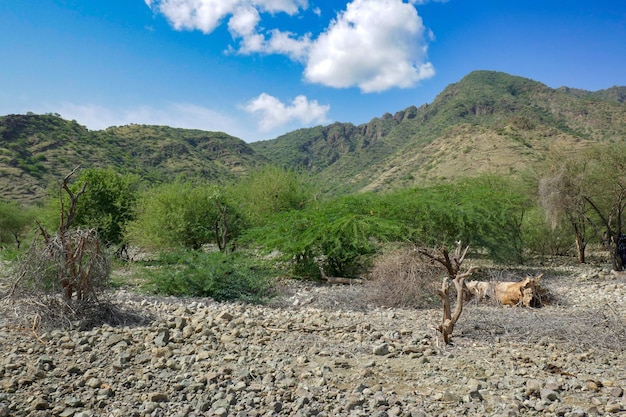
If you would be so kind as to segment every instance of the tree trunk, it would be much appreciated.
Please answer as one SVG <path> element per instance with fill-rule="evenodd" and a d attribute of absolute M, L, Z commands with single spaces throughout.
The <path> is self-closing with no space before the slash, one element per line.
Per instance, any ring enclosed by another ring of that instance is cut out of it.
<path fill-rule="evenodd" d="M 577 233 L 575 238 L 577 250 L 577 255 L 578 261 L 581 265 L 585 263 L 585 253 L 586 243 Z"/>
<path fill-rule="evenodd" d="M 440 254 L 434 254 L 424 250 L 418 250 L 419 252 L 433 260 L 438 262 L 447 269 L 448 275 L 443 280 L 441 289 L 437 292 L 443 303 L 443 318 L 442 323 L 437 326 L 437 330 L 441 333 L 442 338 L 445 344 L 450 344 L 452 334 L 454 327 L 462 312 L 464 299 L 466 295 L 467 289 L 465 283 L 465 279 L 473 273 L 474 268 L 472 267 L 464 273 L 460 273 L 460 269 L 469 249 L 469 244 L 464 250 L 460 241 L 458 241 L 453 259 L 451 258 L 447 248 L 444 245 L 440 250 Z M 456 304 L 453 313 L 451 307 L 449 290 L 451 279 L 454 283 L 456 291 Z"/>

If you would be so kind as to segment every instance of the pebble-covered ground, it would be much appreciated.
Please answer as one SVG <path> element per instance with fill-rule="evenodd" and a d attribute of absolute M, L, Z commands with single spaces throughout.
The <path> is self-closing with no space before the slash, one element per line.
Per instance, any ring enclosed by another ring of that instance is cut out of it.
<path fill-rule="evenodd" d="M 0 416 L 50 416 L 73 417 L 102 416 L 379 416 L 569 416 L 626 415 L 626 280 L 599 269 L 576 269 L 566 273 L 547 275 L 542 284 L 554 294 L 552 304 L 540 309 L 506 308 L 487 303 L 466 305 L 453 335 L 453 345 L 441 346 L 433 329 L 441 319 L 441 311 L 376 308 L 354 303 L 368 287 L 291 285 L 280 300 L 265 306 L 214 302 L 208 299 L 184 299 L 149 297 L 129 290 L 118 290 L 110 297 L 120 309 L 146 317 L 143 324 L 115 327 L 104 325 L 84 330 L 39 330 L 13 325 L 13 306 L 3 302 L 0 318 Z"/>

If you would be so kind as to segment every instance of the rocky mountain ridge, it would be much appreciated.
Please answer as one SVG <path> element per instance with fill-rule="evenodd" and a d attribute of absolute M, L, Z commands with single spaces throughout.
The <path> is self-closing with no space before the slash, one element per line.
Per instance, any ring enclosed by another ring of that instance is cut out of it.
<path fill-rule="evenodd" d="M 64 120 L 58 115 L 11 115 L 0 117 L 0 194 L 3 198 L 31 202 L 40 201 L 50 184 L 58 181 L 76 166 L 97 167 L 112 166 L 119 170 L 138 173 L 148 180 L 166 180 L 182 176 L 197 177 L 224 182 L 250 171 L 261 164 L 272 163 L 311 173 L 331 193 L 345 193 L 363 190 L 381 190 L 447 180 L 484 173 L 515 174 L 541 161 L 550 148 L 557 146 L 574 152 L 599 142 L 622 143 L 626 137 L 626 86 L 593 92 L 564 87 L 553 89 L 533 80 L 493 71 L 475 71 L 443 90 L 432 103 L 385 114 L 364 124 L 336 123 L 293 131 L 272 140 L 248 143 L 224 133 L 154 126 L 134 125 L 113 127 L 100 131 L 90 131 L 76 122 Z"/>

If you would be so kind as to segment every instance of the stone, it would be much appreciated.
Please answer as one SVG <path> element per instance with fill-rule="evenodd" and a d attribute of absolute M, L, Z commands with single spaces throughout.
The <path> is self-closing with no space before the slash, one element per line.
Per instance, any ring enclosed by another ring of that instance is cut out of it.
<path fill-rule="evenodd" d="M 0 330 L 0 417 L 19 415 L 74 417 L 198 417 L 206 415 L 229 417 L 263 417 L 273 415 L 314 416 L 372 416 L 413 417 L 467 415 L 529 416 L 548 415 L 575 417 L 624 413 L 626 379 L 621 351 L 577 346 L 577 338 L 557 343 L 539 326 L 521 340 L 511 330 L 500 333 L 489 324 L 499 313 L 521 325 L 530 317 L 538 321 L 576 317 L 580 305 L 590 312 L 597 301 L 621 306 L 626 300 L 620 287 L 604 285 L 591 278 L 584 284 L 590 287 L 584 297 L 577 294 L 576 279 L 556 274 L 547 281 L 565 302 L 543 310 L 503 309 L 489 305 L 468 304 L 453 340 L 460 345 L 443 346 L 432 328 L 440 317 L 440 308 L 413 310 L 370 307 L 355 311 L 340 303 L 362 296 L 363 286 L 329 287 L 294 282 L 285 285 L 306 286 L 299 298 L 313 300 L 307 306 L 259 305 L 131 294 L 119 289 L 111 296 L 123 308 L 151 317 L 139 325 L 113 327 L 104 325 L 82 330 L 38 332 L 43 344 L 27 332 Z M 553 372 L 561 368 L 574 376 Z"/>
<path fill-rule="evenodd" d="M 540 390 L 540 398 L 545 401 L 551 401 L 549 402 L 556 401 L 558 398 L 558 394 L 557 392 L 550 389 L 544 388 Z"/>
<path fill-rule="evenodd" d="M 100 378 L 94 377 L 90 377 L 85 383 L 85 385 L 91 388 L 100 388 L 101 384 L 102 386 L 102 381 Z"/>
<path fill-rule="evenodd" d="M 148 394 L 148 401 L 155 403 L 167 402 L 169 399 L 167 394 L 162 392 L 152 392 Z"/>
<path fill-rule="evenodd" d="M 154 344 L 159 347 L 163 347 L 167 345 L 169 343 L 170 335 L 169 331 L 168 329 L 164 329 L 158 333 L 154 339 Z"/>
<path fill-rule="evenodd" d="M 391 352 L 391 348 L 389 344 L 385 343 L 384 343 L 374 347 L 372 353 L 375 355 L 379 356 L 383 356 L 388 354 Z"/>
<path fill-rule="evenodd" d="M 219 313 L 216 318 L 218 320 L 227 321 L 227 322 L 232 320 L 234 317 L 233 315 L 225 311 L 223 311 Z"/>
<path fill-rule="evenodd" d="M 621 411 L 622 411 L 622 406 L 620 403 L 614 402 L 608 402 L 604 408 L 607 413 L 617 413 Z"/>
<path fill-rule="evenodd" d="M 31 404 L 31 408 L 34 410 L 38 410 L 39 411 L 48 409 L 50 406 L 48 401 L 44 398 L 38 397 L 33 400 Z"/>

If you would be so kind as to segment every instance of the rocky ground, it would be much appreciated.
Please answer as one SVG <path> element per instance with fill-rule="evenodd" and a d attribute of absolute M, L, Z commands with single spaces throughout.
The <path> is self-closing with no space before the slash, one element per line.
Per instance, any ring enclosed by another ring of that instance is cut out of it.
<path fill-rule="evenodd" d="M 367 286 L 328 287 L 290 283 L 280 299 L 267 306 L 215 302 L 209 299 L 152 298 L 126 289 L 111 294 L 114 304 L 131 317 L 143 318 L 143 323 L 123 326 L 104 325 L 82 330 L 35 330 L 14 325 L 14 307 L 4 302 L 0 316 L 0 416 L 50 416 L 73 417 L 102 416 L 442 416 L 569 416 L 626 415 L 626 308 L 626 280 L 599 268 L 586 267 L 547 273 L 543 283 L 553 295 L 551 304 L 541 309 L 506 308 L 486 303 L 468 303 L 453 334 L 453 345 L 441 346 L 433 329 L 441 319 L 441 310 L 380 309 L 359 303 Z"/>

